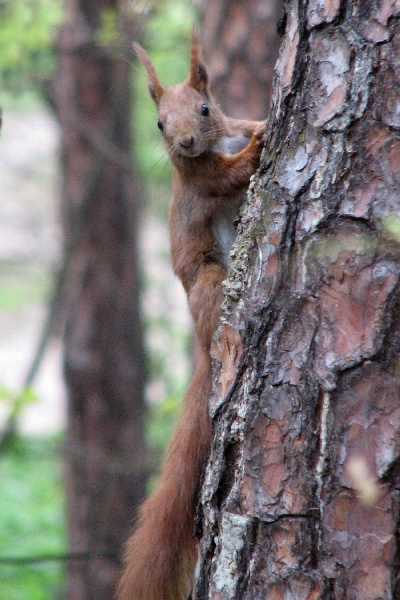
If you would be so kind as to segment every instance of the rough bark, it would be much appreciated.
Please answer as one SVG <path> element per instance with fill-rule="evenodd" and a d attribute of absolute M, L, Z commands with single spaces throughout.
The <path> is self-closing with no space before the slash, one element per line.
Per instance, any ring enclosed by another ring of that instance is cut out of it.
<path fill-rule="evenodd" d="M 211 404 L 215 436 L 202 494 L 198 533 L 203 532 L 195 598 L 235 599 L 400 599 L 398 526 L 399 512 L 400 375 L 399 370 L 400 320 L 400 244 L 387 233 L 387 217 L 400 211 L 400 5 L 393 0 L 359 2 L 355 0 L 292 0 L 287 3 L 285 34 L 276 73 L 271 115 L 261 169 L 240 226 L 240 234 L 228 280 L 222 321 L 212 348 L 215 360 L 214 393 Z"/>
<path fill-rule="evenodd" d="M 269 108 L 273 71 L 278 54 L 280 41 L 277 31 L 277 23 L 282 11 L 282 0 L 249 0 L 245 2 L 238 0 L 206 0 L 201 3 L 203 19 L 202 35 L 204 44 L 206 61 L 210 72 L 213 92 L 220 102 L 225 113 L 232 117 L 260 120 L 265 119 Z M 264 43 L 267 38 L 268 44 Z"/>
<path fill-rule="evenodd" d="M 62 129 L 62 175 L 63 189 L 62 208 L 65 226 L 66 252 L 70 261 L 67 284 L 69 300 L 65 341 L 65 369 L 68 394 L 67 481 L 69 533 L 72 551 L 87 553 L 90 558 L 69 563 L 68 569 L 68 599 L 73 600 L 111 600 L 119 568 L 118 555 L 129 532 L 126 525 L 132 521 L 134 508 L 144 495 L 146 455 L 144 436 L 144 402 L 143 393 L 144 365 L 138 299 L 138 270 L 135 248 L 135 218 L 138 193 L 135 187 L 135 174 L 131 159 L 129 69 L 128 61 L 117 57 L 95 43 L 103 10 L 117 10 L 117 0 L 91 2 L 70 0 L 66 5 L 67 18 L 59 37 L 59 73 L 56 84 L 56 106 Z"/>

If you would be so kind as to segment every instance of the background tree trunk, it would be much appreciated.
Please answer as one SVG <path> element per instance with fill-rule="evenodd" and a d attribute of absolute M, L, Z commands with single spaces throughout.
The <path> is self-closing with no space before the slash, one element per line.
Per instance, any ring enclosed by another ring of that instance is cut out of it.
<path fill-rule="evenodd" d="M 215 387 L 211 405 L 216 433 L 203 488 L 199 532 L 203 534 L 195 597 L 225 599 L 381 599 L 400 598 L 398 529 L 399 509 L 400 378 L 399 369 L 400 318 L 400 236 L 391 236 L 394 214 L 400 214 L 400 63 L 400 6 L 391 0 L 362 3 L 352 0 L 293 0 L 288 2 L 283 44 L 278 64 L 271 116 L 261 171 L 242 220 L 234 260 L 227 282 L 223 316 L 213 348 L 215 363 Z"/>
<path fill-rule="evenodd" d="M 63 210 L 65 227 L 66 253 L 70 255 L 68 286 L 69 299 L 65 343 L 65 368 L 68 396 L 67 483 L 69 531 L 72 552 L 89 552 L 90 559 L 71 562 L 68 572 L 69 600 L 111 600 L 119 565 L 118 555 L 128 534 L 135 507 L 144 494 L 146 455 L 144 436 L 144 402 L 143 395 L 144 363 L 138 301 L 138 271 L 135 249 L 135 236 L 137 192 L 131 159 L 129 69 L 128 61 L 111 54 L 94 42 L 100 31 L 104 11 L 118 23 L 117 0 L 91 2 L 70 0 L 66 5 L 67 17 L 59 37 L 59 71 L 56 95 L 57 109 L 62 128 Z"/>
<path fill-rule="evenodd" d="M 231 117 L 265 120 L 269 108 L 273 70 L 278 54 L 280 40 L 277 31 L 277 24 L 282 12 L 282 0 L 249 0 L 245 2 L 238 0 L 206 0 L 201 3 L 203 21 L 202 34 L 206 61 L 211 76 L 213 93 L 221 104 L 224 111 Z"/>

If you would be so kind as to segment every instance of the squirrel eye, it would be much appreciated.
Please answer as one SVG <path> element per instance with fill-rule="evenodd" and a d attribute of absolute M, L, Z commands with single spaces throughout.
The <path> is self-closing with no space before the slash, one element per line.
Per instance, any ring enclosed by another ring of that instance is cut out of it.
<path fill-rule="evenodd" d="M 205 104 L 203 104 L 201 108 L 201 114 L 204 116 L 208 116 L 209 114 L 209 109 L 207 105 Z"/>
<path fill-rule="evenodd" d="M 158 127 L 162 132 L 164 128 L 164 127 L 161 121 L 159 119 L 157 124 L 158 126 Z"/>

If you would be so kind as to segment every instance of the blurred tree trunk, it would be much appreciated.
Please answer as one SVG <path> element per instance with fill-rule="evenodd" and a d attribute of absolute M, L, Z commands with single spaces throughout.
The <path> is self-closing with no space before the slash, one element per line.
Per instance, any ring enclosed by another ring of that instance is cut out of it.
<path fill-rule="evenodd" d="M 240 234 L 227 283 L 223 318 L 213 345 L 215 389 L 210 408 L 214 419 L 214 442 L 202 492 L 199 531 L 203 533 L 195 598 L 224 600 L 343 599 L 370 600 L 400 598 L 399 505 L 400 463 L 400 150 L 400 5 L 392 0 L 373 0 L 363 3 L 356 0 L 289 0 L 267 140 L 261 170 L 240 225 Z"/>
<path fill-rule="evenodd" d="M 56 84 L 56 106 L 62 129 L 62 208 L 65 228 L 66 252 L 69 258 L 67 321 L 65 340 L 65 371 L 68 390 L 67 486 L 69 531 L 72 551 L 93 554 L 93 558 L 71 562 L 68 569 L 68 600 L 108 600 L 112 598 L 119 564 L 118 555 L 129 532 L 126 525 L 132 521 L 134 508 L 144 495 L 146 455 L 144 435 L 144 401 L 143 397 L 144 363 L 138 296 L 138 270 L 136 252 L 136 218 L 138 199 L 133 165 L 131 161 L 129 66 L 128 61 L 115 53 L 116 40 L 112 40 L 114 54 L 97 44 L 105 18 L 118 24 L 117 0 L 90 2 L 83 0 L 67 0 L 66 18 L 59 37 L 59 72 Z"/>
<path fill-rule="evenodd" d="M 268 114 L 271 92 L 273 70 L 278 54 L 280 39 L 277 32 L 277 24 L 282 12 L 282 0 L 248 0 L 244 3 L 240 0 L 204 0 L 200 3 L 203 20 L 202 35 L 204 46 L 206 62 L 210 72 L 213 92 L 225 112 L 232 117 L 264 120 Z"/>

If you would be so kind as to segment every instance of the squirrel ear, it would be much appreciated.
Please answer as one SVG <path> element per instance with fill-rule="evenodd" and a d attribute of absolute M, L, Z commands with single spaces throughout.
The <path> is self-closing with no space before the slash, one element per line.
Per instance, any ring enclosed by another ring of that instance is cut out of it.
<path fill-rule="evenodd" d="M 147 54 L 142 47 L 138 44 L 134 42 L 133 47 L 135 52 L 140 61 L 143 65 L 147 71 L 149 83 L 148 82 L 148 87 L 150 95 L 156 104 L 157 106 L 161 97 L 164 92 L 164 88 L 162 87 L 160 83 L 153 64 Z"/>
<path fill-rule="evenodd" d="M 209 94 L 208 78 L 208 74 L 203 60 L 201 40 L 197 30 L 195 28 L 192 34 L 192 40 L 190 62 L 189 85 L 199 91 L 207 95 Z"/>

